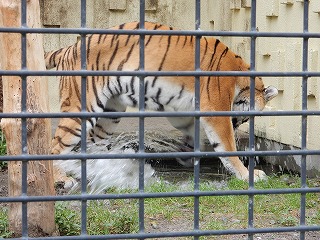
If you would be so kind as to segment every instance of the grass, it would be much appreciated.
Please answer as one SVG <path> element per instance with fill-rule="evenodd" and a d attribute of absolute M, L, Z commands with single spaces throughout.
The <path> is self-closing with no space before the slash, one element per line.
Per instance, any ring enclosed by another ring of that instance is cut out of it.
<path fill-rule="evenodd" d="M 138 213 L 138 200 L 134 199 L 118 199 L 114 200 L 100 200 L 88 201 L 87 210 L 87 232 L 92 235 L 109 234 L 137 233 L 139 224 Z M 200 197 L 200 207 L 199 212 L 200 228 L 203 230 L 218 230 L 246 228 L 248 220 L 248 196 L 241 196 L 219 196 L 213 197 L 208 196 Z M 193 222 L 194 199 L 191 197 L 173 198 L 150 198 L 144 200 L 145 206 L 145 219 L 146 229 L 155 229 L 152 231 L 169 231 L 173 226 L 175 231 L 192 230 Z M 256 228 L 269 227 L 276 227 L 299 226 L 300 202 L 300 194 L 277 194 L 275 195 L 256 195 L 254 198 L 254 223 Z M 79 202 L 58 202 L 56 205 L 56 221 L 61 235 L 79 235 L 81 227 L 81 207 Z M 300 188 L 300 177 L 285 176 L 281 178 L 277 177 L 272 177 L 267 181 L 259 182 L 254 186 L 258 189 Z M 320 225 L 320 193 L 306 194 L 306 221 L 307 225 Z M 186 184 L 171 184 L 164 181 L 160 181 L 146 188 L 146 192 L 163 192 L 192 191 L 193 186 L 192 179 Z M 6 237 L 10 236 L 7 225 L 7 209 L 3 208 L 0 211 L 0 237 Z M 222 189 L 229 189 L 233 190 L 248 189 L 248 184 L 233 178 Z M 217 189 L 211 182 L 203 182 L 200 186 L 201 191 L 211 191 Z M 318 186 L 320 180 L 310 180 L 308 183 L 310 187 Z M 123 193 L 128 191 L 123 190 L 109 189 L 106 193 Z M 290 183 L 284 179 L 290 178 Z"/>
<path fill-rule="evenodd" d="M 3 133 L 0 129 L 0 156 L 2 156 L 6 154 L 6 141 L 4 137 Z M 0 171 L 7 168 L 7 162 L 5 161 L 0 161 Z"/>
<path fill-rule="evenodd" d="M 3 238 L 9 238 L 11 236 L 11 232 L 9 231 L 8 220 L 8 216 L 7 212 L 8 212 L 7 208 L 1 208 L 0 211 L 0 239 Z"/>

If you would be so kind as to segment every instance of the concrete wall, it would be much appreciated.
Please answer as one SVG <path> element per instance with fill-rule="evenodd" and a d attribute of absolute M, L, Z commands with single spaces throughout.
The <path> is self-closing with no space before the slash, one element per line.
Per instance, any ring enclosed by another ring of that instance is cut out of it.
<path fill-rule="evenodd" d="M 201 0 L 201 26 L 202 30 L 250 31 L 250 0 Z M 302 71 L 302 39 L 276 38 L 257 38 L 256 69 L 260 71 Z M 301 32 L 303 20 L 303 2 L 296 0 L 274 0 L 264 1 L 257 1 L 257 30 L 263 32 L 275 32 L 279 31 L 292 32 Z M 126 22 L 139 19 L 139 0 L 89 0 L 87 8 L 87 26 L 91 28 L 105 28 Z M 194 0 L 188 0 L 176 1 L 172 0 L 146 0 L 146 20 L 167 24 L 182 29 L 194 29 Z M 256 117 L 256 132 L 258 136 L 263 137 L 296 147 L 300 147 L 301 137 L 301 117 Z M 80 27 L 80 1 L 74 1 L 64 0 L 60 1 L 50 0 L 42 0 L 43 22 L 46 27 Z M 279 96 L 268 105 L 266 110 L 301 110 L 301 78 L 287 77 L 272 77 L 263 79 L 267 85 L 275 85 L 279 90 Z M 220 39 L 248 61 L 250 54 L 250 39 L 239 37 L 221 37 Z M 55 49 L 73 44 L 77 39 L 77 35 L 47 35 L 45 39 L 45 50 Z M 316 116 L 308 117 L 308 148 L 313 149 L 320 149 L 320 142 L 317 135 L 320 130 L 320 119 Z M 308 83 L 308 109 L 319 109 L 319 88 L 320 78 L 309 78 Z M 309 71 L 319 71 L 320 56 L 319 55 L 320 39 L 309 39 Z M 309 22 L 310 32 L 320 32 L 320 6 L 317 1 L 310 1 Z M 50 98 L 52 111 L 59 111 L 58 102 L 58 82 L 54 79 L 50 79 Z M 247 126 L 242 126 L 242 130 L 246 130 Z"/>
<path fill-rule="evenodd" d="M 257 38 L 256 69 L 260 71 L 279 71 L 286 72 L 302 70 L 302 39 L 294 38 Z M 303 1 L 286 0 L 271 0 L 269 1 L 257 1 L 257 30 L 263 32 L 303 32 Z M 271 117 L 257 118 L 256 127 L 258 135 L 270 139 L 297 147 L 301 147 L 301 117 Z M 301 97 L 302 91 L 301 84 L 303 79 L 296 77 L 271 77 L 269 78 L 264 78 L 266 85 L 275 85 L 279 90 L 279 96 L 271 102 L 267 110 L 301 110 L 302 101 Z M 246 8 L 241 2 L 234 0 L 236 6 L 231 7 L 232 30 L 248 31 L 250 27 L 250 8 Z M 318 134 L 320 130 L 320 120 L 318 116 L 308 117 L 308 131 L 307 140 L 308 148 L 313 149 L 320 149 L 320 144 Z M 320 78 L 308 78 L 308 110 L 319 110 L 320 99 L 318 87 L 320 82 Z M 308 67 L 309 71 L 320 71 L 320 58 L 319 53 L 320 43 L 320 39 L 310 39 L 308 53 Z M 309 32 L 320 32 L 320 6 L 318 1 L 310 1 L 309 20 Z M 246 59 L 249 59 L 250 53 L 250 39 L 240 38 L 232 38 L 232 42 L 231 47 Z"/>

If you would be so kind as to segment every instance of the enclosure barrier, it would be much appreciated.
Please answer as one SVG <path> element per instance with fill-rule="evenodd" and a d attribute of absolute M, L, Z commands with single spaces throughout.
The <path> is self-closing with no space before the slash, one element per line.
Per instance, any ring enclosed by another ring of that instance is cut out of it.
<path fill-rule="evenodd" d="M 126 30 L 90 29 L 86 27 L 86 0 L 81 0 L 81 28 L 60 29 L 56 28 L 44 28 L 34 29 L 26 26 L 26 0 L 21 0 L 22 14 L 21 28 L 8 28 L 0 27 L 0 32 L 19 33 L 23 36 L 30 33 L 81 34 L 81 47 L 82 70 L 78 71 L 33 71 L 23 68 L 19 71 L 0 70 L 0 75 L 10 75 L 21 76 L 25 82 L 27 76 L 82 76 L 82 86 L 86 85 L 86 76 L 138 76 L 140 80 L 139 112 L 109 113 L 87 113 L 85 104 L 82 104 L 81 113 L 29 113 L 24 110 L 20 113 L 0 113 L 1 118 L 45 118 L 78 117 L 82 119 L 82 129 L 86 129 L 85 120 L 89 117 L 139 117 L 139 152 L 132 154 L 99 154 L 91 155 L 86 153 L 86 131 L 82 131 L 81 140 L 81 152 L 76 155 L 35 155 L 1 156 L 0 161 L 13 161 L 20 160 L 26 163 L 30 160 L 60 160 L 81 159 L 81 180 L 81 195 L 33 196 L 27 196 L 27 183 L 23 184 L 21 197 L 0 197 L 0 202 L 22 202 L 22 220 L 23 226 L 22 239 L 122 239 L 140 239 L 180 237 L 191 236 L 199 240 L 201 236 L 247 234 L 248 239 L 254 239 L 254 235 L 258 233 L 300 232 L 300 239 L 306 239 L 306 231 L 320 231 L 320 225 L 306 225 L 306 193 L 320 193 L 320 188 L 311 188 L 307 187 L 306 168 L 306 155 L 320 155 L 320 150 L 307 150 L 306 146 L 307 126 L 307 119 L 308 115 L 319 116 L 320 111 L 311 111 L 307 109 L 307 82 L 309 77 L 320 77 L 320 72 L 308 72 L 308 39 L 313 38 L 320 38 L 320 33 L 308 33 L 309 0 L 304 0 L 303 32 L 295 33 L 273 32 L 257 32 L 256 27 L 256 0 L 251 1 L 251 32 L 201 31 L 200 10 L 200 0 L 195 0 L 195 31 L 148 31 L 144 29 L 145 15 L 145 0 L 140 0 L 140 29 L 132 31 Z M 195 99 L 199 100 L 200 89 L 199 80 L 200 76 L 251 76 L 250 94 L 251 104 L 249 112 L 200 112 L 199 101 L 196 101 L 195 112 L 144 112 L 144 80 L 145 76 L 195 76 Z M 140 35 L 140 66 L 139 71 L 94 71 L 86 70 L 86 60 L 85 37 L 90 33 Z M 77 236 L 45 237 L 37 238 L 28 236 L 27 217 L 28 207 L 26 203 L 39 201 L 81 201 L 81 234 Z M 192 35 L 196 37 L 195 60 L 194 71 L 184 72 L 148 72 L 144 70 L 144 37 L 146 35 Z M 140 158 L 139 191 L 135 193 L 111 194 L 87 194 L 86 163 L 87 158 L 94 159 Z M 195 120 L 195 141 L 194 152 L 162 153 L 144 153 L 144 118 L 149 117 L 167 117 L 169 116 L 193 116 Z M 96 236 L 87 234 L 87 201 L 105 199 L 139 199 L 139 232 L 128 234 L 116 234 Z M 245 36 L 251 38 L 250 72 L 206 72 L 200 70 L 200 40 L 201 36 Z M 249 116 L 249 146 L 247 151 L 239 151 L 235 153 L 227 152 L 200 152 L 199 119 L 204 116 Z M 194 172 L 194 190 L 186 192 L 173 192 L 153 193 L 145 192 L 144 179 L 144 167 L 146 158 L 162 158 L 181 157 L 195 157 Z M 291 76 L 302 77 L 302 109 L 298 111 L 276 111 L 260 112 L 254 111 L 254 76 Z M 194 230 L 188 231 L 149 233 L 145 232 L 145 198 L 170 198 L 172 197 L 192 197 L 194 201 Z M 249 190 L 227 190 L 201 191 L 199 187 L 200 163 L 200 157 L 207 157 L 230 156 L 249 156 Z M 294 37 L 303 39 L 303 72 L 258 72 L 255 68 L 256 41 L 257 37 Z M 206 196 L 212 196 L 243 195 L 248 196 L 248 221 L 247 228 L 241 229 L 213 230 L 201 230 L 199 222 L 199 198 Z M 301 150 L 271 151 L 254 151 L 254 116 L 301 116 Z M 281 155 L 301 155 L 301 187 L 293 189 L 274 189 L 262 190 L 256 189 L 253 179 L 254 156 L 278 156 Z M 254 196 L 259 195 L 292 194 L 301 194 L 300 207 L 300 226 L 288 227 L 281 227 L 259 228 L 254 227 Z M 22 149 L 26 147 L 27 130 L 25 124 L 22 130 Z M 22 51 L 22 66 L 26 66 L 28 57 L 26 51 Z M 22 167 L 22 181 L 26 182 L 27 170 L 25 163 Z M 84 86 L 81 91 L 81 102 L 86 103 L 86 93 Z M 27 47 L 24 42 L 23 48 Z M 25 89 L 22 94 L 26 94 Z M 25 106 L 25 101 L 21 104 Z"/>

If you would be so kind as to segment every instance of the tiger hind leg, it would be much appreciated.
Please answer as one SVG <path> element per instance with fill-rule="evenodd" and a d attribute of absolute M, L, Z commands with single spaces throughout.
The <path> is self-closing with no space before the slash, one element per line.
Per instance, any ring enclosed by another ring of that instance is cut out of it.
<path fill-rule="evenodd" d="M 81 119 L 79 118 L 61 118 L 55 133 L 55 135 L 52 141 L 51 155 L 52 154 L 66 154 L 72 151 L 73 148 L 80 142 L 81 138 Z M 93 118 L 88 119 L 90 120 L 86 120 L 86 127 L 87 131 L 90 131 L 95 124 L 97 119 Z"/>

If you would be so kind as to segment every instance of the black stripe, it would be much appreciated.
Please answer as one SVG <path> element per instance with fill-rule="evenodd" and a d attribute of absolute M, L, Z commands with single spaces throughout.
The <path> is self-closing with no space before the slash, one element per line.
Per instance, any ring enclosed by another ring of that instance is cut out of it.
<path fill-rule="evenodd" d="M 79 124 L 81 124 L 81 119 L 79 118 L 71 118 L 72 120 Z"/>
<path fill-rule="evenodd" d="M 215 141 L 212 145 L 212 146 L 214 149 L 218 147 L 220 144 L 216 142 Z"/>
<path fill-rule="evenodd" d="M 191 37 L 190 41 L 192 44 L 194 36 L 192 34 Z"/>
<path fill-rule="evenodd" d="M 104 105 L 100 99 L 99 98 L 97 90 L 96 83 L 95 79 L 92 79 L 92 86 L 93 90 L 96 100 L 97 106 L 102 109 L 104 109 Z"/>
<path fill-rule="evenodd" d="M 208 42 L 206 38 L 207 37 L 204 37 L 205 45 L 205 49 L 203 55 L 203 56 L 200 62 L 204 62 L 203 61 L 206 55 L 208 48 Z"/>
<path fill-rule="evenodd" d="M 158 76 L 155 76 L 152 82 L 152 87 L 154 87 L 156 82 L 158 78 Z"/>
<path fill-rule="evenodd" d="M 96 124 L 95 128 L 99 128 L 100 131 L 107 135 L 113 135 L 113 134 L 106 131 L 101 125 L 97 124 Z"/>
<path fill-rule="evenodd" d="M 250 90 L 250 87 L 248 86 L 244 88 L 239 91 L 238 95 L 239 95 L 245 91 Z"/>
<path fill-rule="evenodd" d="M 175 96 L 171 96 L 167 102 L 166 101 L 165 105 L 169 105 L 169 103 L 173 100 Z"/>
<path fill-rule="evenodd" d="M 146 47 L 148 45 L 151 40 L 151 38 L 155 35 L 148 35 L 150 36 L 147 41 L 145 45 Z M 153 30 L 155 30 L 159 29 L 162 25 L 155 24 Z"/>
<path fill-rule="evenodd" d="M 79 87 L 75 76 L 72 76 L 72 80 L 74 87 L 75 93 L 80 103 L 81 97 L 80 90 L 81 88 Z M 71 90 L 73 88 L 70 88 L 70 92 Z M 69 94 L 72 95 L 72 92 Z"/>
<path fill-rule="evenodd" d="M 132 35 L 128 35 L 125 43 L 125 45 L 126 47 L 128 43 L 130 38 L 131 38 Z"/>
<path fill-rule="evenodd" d="M 112 63 L 117 53 L 119 44 L 119 42 L 118 40 L 115 48 L 111 56 L 110 60 L 108 64 L 108 70 L 109 70 Z"/>
<path fill-rule="evenodd" d="M 112 48 L 115 40 L 116 40 L 116 35 L 115 34 L 113 35 L 112 36 L 110 48 Z"/>
<path fill-rule="evenodd" d="M 53 138 L 59 142 L 59 145 L 63 145 L 65 147 L 69 147 L 77 145 L 75 144 L 67 144 L 63 142 L 61 137 L 58 136 L 58 137 Z"/>
<path fill-rule="evenodd" d="M 111 90 L 110 83 L 110 78 L 108 77 L 107 83 L 107 87 L 109 91 L 112 96 L 114 95 L 113 91 Z"/>
<path fill-rule="evenodd" d="M 183 45 L 183 48 L 186 44 L 187 40 L 187 36 L 183 36 L 185 37 Z"/>
<path fill-rule="evenodd" d="M 78 48 L 78 43 L 79 42 L 75 43 L 73 51 L 73 59 L 76 61 L 78 57 L 78 50 L 77 52 Z"/>
<path fill-rule="evenodd" d="M 90 124 L 93 128 L 95 125 L 94 120 L 93 122 L 93 118 L 88 118 L 87 120 Z"/>
<path fill-rule="evenodd" d="M 166 50 L 163 57 L 162 58 L 160 65 L 158 69 L 158 71 L 161 71 L 163 67 L 163 65 L 166 59 L 168 51 L 169 51 L 171 40 L 171 36 L 166 36 L 168 37 L 168 41 Z M 155 77 L 152 84 L 152 86 L 153 88 L 157 79 L 157 77 Z"/>
<path fill-rule="evenodd" d="M 117 77 L 118 91 L 117 89 L 119 95 L 120 94 L 122 93 L 122 88 L 120 78 L 120 76 Z"/>
<path fill-rule="evenodd" d="M 178 35 L 177 38 L 176 45 L 177 45 L 180 39 L 180 35 Z"/>
<path fill-rule="evenodd" d="M 81 137 L 81 132 L 80 134 L 75 131 L 72 129 L 66 126 L 63 126 L 59 125 L 58 128 L 69 133 L 70 133 L 75 136 L 80 137 Z"/>
<path fill-rule="evenodd" d="M 96 58 L 96 70 L 99 70 L 99 66 L 100 60 L 101 52 L 99 49 L 99 51 Z"/>
<path fill-rule="evenodd" d="M 137 100 L 133 98 L 133 97 L 135 93 L 134 85 L 134 81 L 135 77 L 133 75 L 130 82 L 130 85 L 132 93 L 128 96 L 131 100 L 133 104 L 133 106 L 136 106 L 137 104 Z"/>
<path fill-rule="evenodd" d="M 225 57 L 228 52 L 229 48 L 227 46 L 221 54 L 219 58 L 217 66 L 217 70 L 220 70 L 221 61 L 223 57 Z"/>
<path fill-rule="evenodd" d="M 101 41 L 103 34 L 99 34 L 98 40 L 97 43 L 98 44 L 102 43 L 101 42 Z"/>
<path fill-rule="evenodd" d="M 144 89 L 144 94 L 147 95 L 148 86 L 149 82 L 147 81 L 145 81 L 145 87 L 144 85 L 145 91 Z"/>
<path fill-rule="evenodd" d="M 248 104 L 248 101 L 244 100 L 240 99 L 242 100 L 240 100 L 233 103 L 237 105 Z"/>
<path fill-rule="evenodd" d="M 209 61 L 208 71 L 211 71 L 213 66 L 215 62 L 214 58 L 216 53 L 217 47 L 219 45 L 220 41 L 217 39 L 214 46 L 214 50 L 212 54 L 210 62 Z"/>
<path fill-rule="evenodd" d="M 69 65 L 70 61 L 69 62 L 70 57 L 69 56 L 71 51 L 70 51 L 72 47 L 73 46 L 69 46 L 66 50 L 64 56 L 65 60 L 66 58 L 65 64 L 66 62 L 66 69 L 70 69 Z"/>
<path fill-rule="evenodd" d="M 106 39 L 108 36 L 107 34 L 103 34 L 103 37 L 102 42 L 104 43 Z"/>
<path fill-rule="evenodd" d="M 91 48 L 90 45 L 91 47 L 92 37 L 94 35 L 91 35 L 87 37 L 86 45 L 87 49 L 86 48 L 87 56 L 87 61 L 89 64 L 90 49 Z"/>
<path fill-rule="evenodd" d="M 185 86 L 183 84 L 179 93 L 178 98 L 179 100 L 181 98 L 184 91 Z"/>
<path fill-rule="evenodd" d="M 122 70 L 123 66 L 129 59 L 130 58 L 134 48 L 135 44 L 132 44 L 130 49 L 127 54 L 125 59 L 121 61 L 120 66 L 119 64 L 118 69 L 119 71 Z"/>
<path fill-rule="evenodd" d="M 209 88 L 211 81 L 211 76 L 208 76 L 207 85 L 206 86 L 208 99 L 210 102 L 211 98 L 210 93 L 210 88 Z"/>
<path fill-rule="evenodd" d="M 166 37 L 168 38 L 168 40 L 167 47 L 163 57 L 162 58 L 160 65 L 158 69 L 158 71 L 161 71 L 163 67 L 164 62 L 167 56 L 168 51 L 169 51 L 171 40 L 171 35 Z M 154 77 L 152 84 L 152 87 L 154 87 L 156 82 L 158 78 L 158 76 Z"/>
<path fill-rule="evenodd" d="M 156 95 L 156 99 L 155 97 L 157 103 L 160 103 L 160 100 L 159 100 L 162 90 L 163 89 L 159 88 Z"/>
<path fill-rule="evenodd" d="M 119 123 L 121 119 L 119 118 L 112 118 L 112 123 L 118 124 Z"/>

